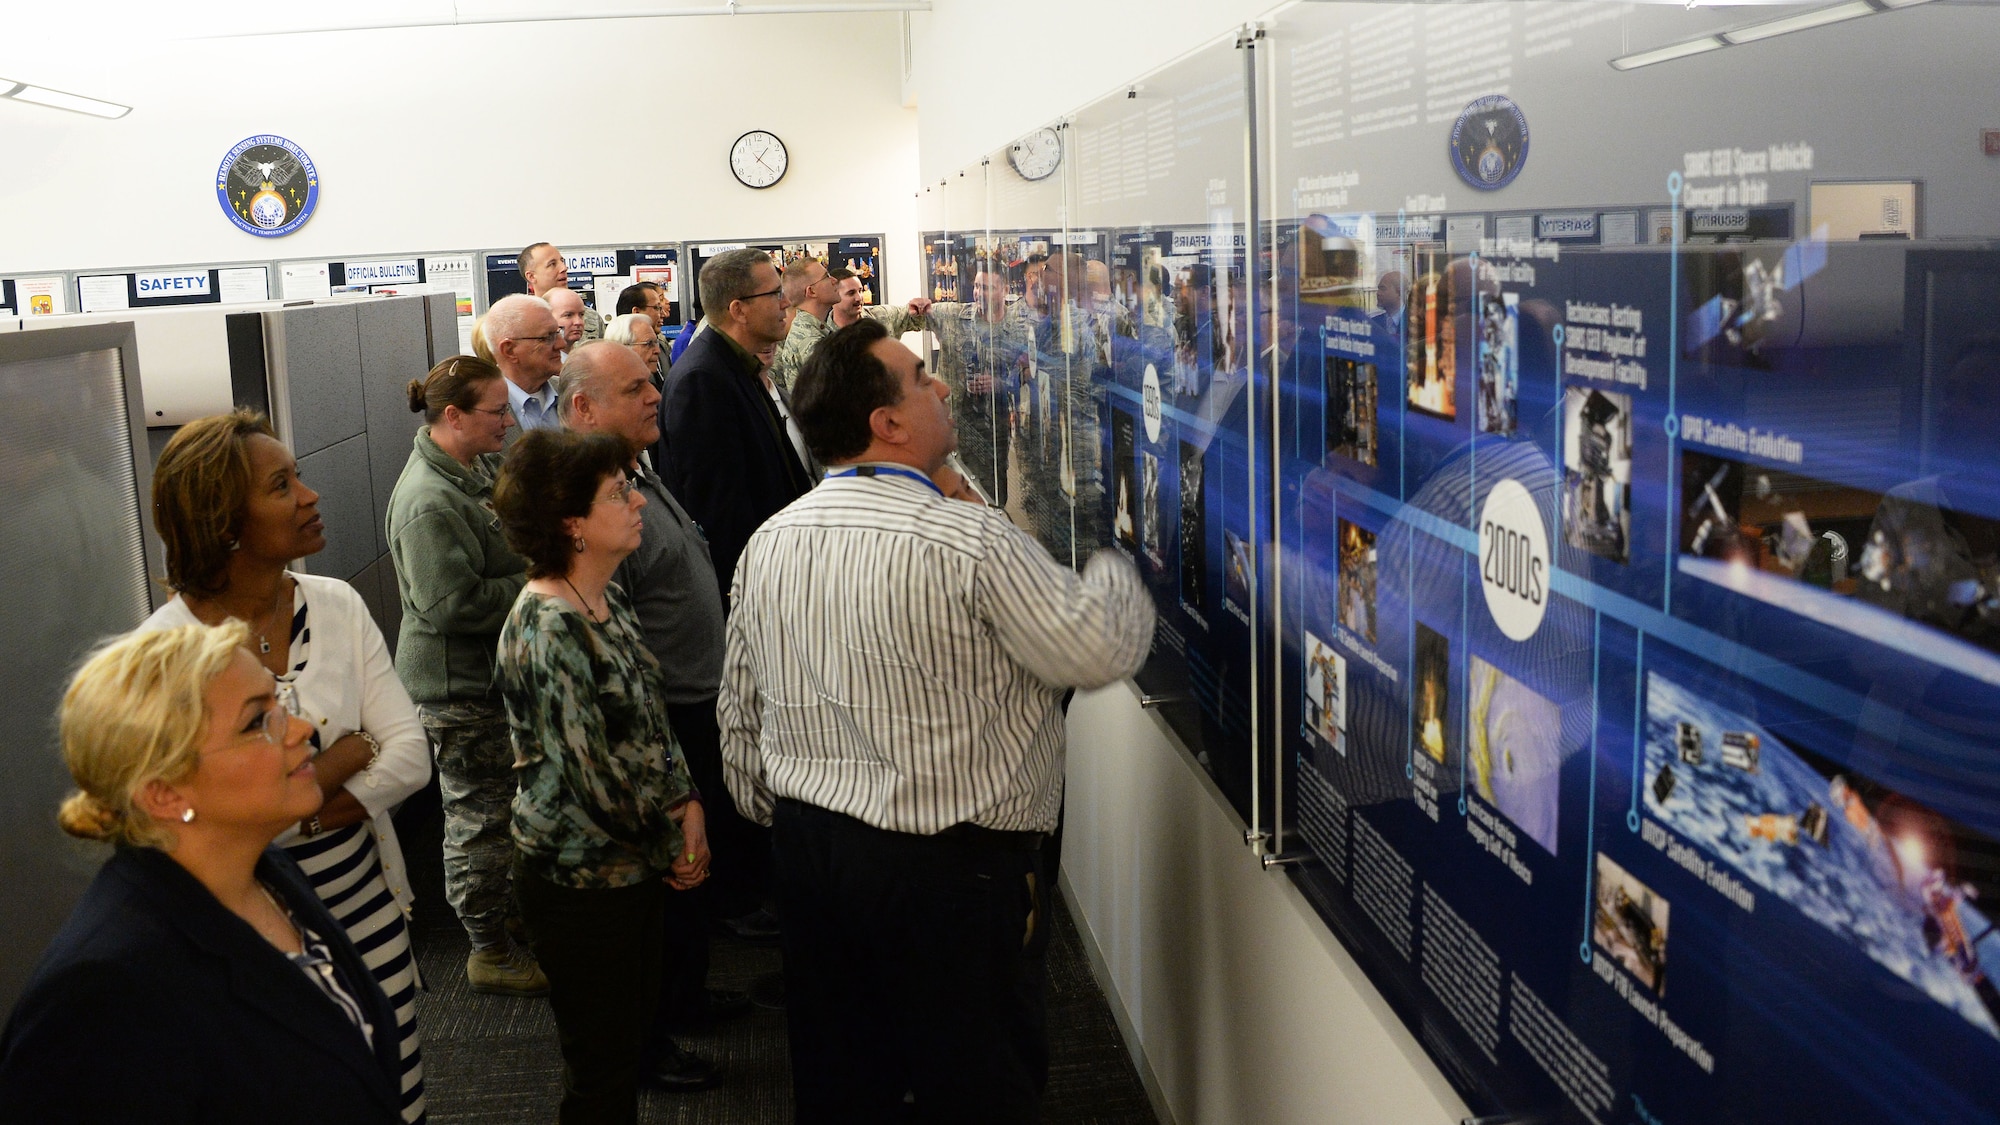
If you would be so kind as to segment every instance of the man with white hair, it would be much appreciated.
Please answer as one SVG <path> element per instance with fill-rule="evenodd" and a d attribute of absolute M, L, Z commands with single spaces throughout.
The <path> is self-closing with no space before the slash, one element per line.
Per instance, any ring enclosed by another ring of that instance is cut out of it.
<path fill-rule="evenodd" d="M 509 404 L 522 430 L 561 428 L 555 412 L 555 389 L 550 382 L 561 369 L 563 334 L 548 303 L 538 297 L 514 294 L 493 303 L 482 322 L 489 348 L 508 385 Z"/>
<path fill-rule="evenodd" d="M 567 354 L 575 349 L 583 339 L 585 329 L 587 309 L 580 295 L 567 287 L 550 289 L 541 296 L 547 302 L 564 336 L 563 351 Z"/>
<path fill-rule="evenodd" d="M 650 376 L 657 376 L 663 348 L 654 323 L 648 314 L 634 312 L 615 317 L 607 326 L 604 341 L 623 345 L 635 353 Z"/>
<path fill-rule="evenodd" d="M 545 242 L 529 244 L 517 257 L 517 267 L 530 295 L 544 296 L 553 289 L 567 287 L 568 279 L 567 263 L 559 248 Z M 603 318 L 593 309 L 586 308 L 583 341 L 600 339 L 603 331 Z"/>

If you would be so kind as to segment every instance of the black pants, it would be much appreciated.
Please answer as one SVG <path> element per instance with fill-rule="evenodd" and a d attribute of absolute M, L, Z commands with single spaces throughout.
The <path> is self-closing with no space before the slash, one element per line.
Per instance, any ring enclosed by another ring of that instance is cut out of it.
<path fill-rule="evenodd" d="M 548 882 L 516 864 L 513 881 L 538 961 L 550 981 L 550 1004 L 556 1021 L 563 1062 L 563 1096 L 558 1117 L 561 1125 L 636 1124 L 642 1041 L 655 1013 L 662 968 L 662 881 L 653 878 L 625 888 L 580 890 Z"/>
<path fill-rule="evenodd" d="M 741 817 L 725 784 L 715 699 L 697 703 L 666 705 L 668 721 L 682 748 L 693 779 L 702 794 L 706 828 L 712 855 L 709 880 L 695 892 L 714 917 L 733 918 L 755 911 L 769 892 L 770 830 Z"/>
<path fill-rule="evenodd" d="M 776 886 L 783 915 L 787 1010 L 797 1123 L 909 1121 L 905 1095 L 914 1091 L 916 1121 L 966 1123 L 1034 1121 L 1048 1068 L 1044 1000 L 1047 886 L 1041 849 L 881 831 L 849 817 L 791 800 L 778 801 L 773 828 Z"/>

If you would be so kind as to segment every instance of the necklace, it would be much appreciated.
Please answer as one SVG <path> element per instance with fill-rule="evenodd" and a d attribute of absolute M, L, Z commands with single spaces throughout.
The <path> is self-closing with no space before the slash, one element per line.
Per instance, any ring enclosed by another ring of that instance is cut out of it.
<path fill-rule="evenodd" d="M 278 586 L 278 595 L 274 600 L 273 606 L 261 617 L 261 622 L 267 626 L 286 600 L 283 596 L 286 588 L 286 580 L 281 576 Z M 257 633 L 258 646 L 260 654 L 267 654 L 272 650 L 267 638 L 265 629 L 259 629 Z"/>
<path fill-rule="evenodd" d="M 257 886 L 274 910 L 279 920 L 283 937 L 288 940 L 297 937 L 296 927 L 292 922 L 290 913 L 261 880 L 255 880 Z M 268 941 L 282 949 L 286 942 L 273 940 L 269 934 L 259 927 L 260 932 Z"/>
<path fill-rule="evenodd" d="M 563 580 L 576 597 L 587 619 L 597 624 L 601 619 L 597 617 L 591 608 L 588 600 L 577 589 L 566 575 Z M 608 620 L 608 601 L 604 618 Z"/>
<path fill-rule="evenodd" d="M 273 604 L 253 621 L 245 620 L 255 633 L 259 653 L 267 656 L 271 651 L 271 645 L 267 638 L 270 623 L 288 601 L 286 597 L 288 579 L 281 574 Z M 203 603 L 212 607 L 218 619 L 216 625 L 234 616 L 218 600 L 212 603 Z M 203 615 L 196 613 L 198 620 Z"/>

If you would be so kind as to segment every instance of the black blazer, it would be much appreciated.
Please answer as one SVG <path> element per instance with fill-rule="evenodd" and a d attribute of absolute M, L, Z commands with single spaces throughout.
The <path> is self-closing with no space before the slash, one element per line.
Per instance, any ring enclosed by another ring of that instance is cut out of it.
<path fill-rule="evenodd" d="M 719 586 L 727 605 L 735 566 L 751 535 L 772 515 L 811 489 L 815 482 L 801 462 L 754 367 L 745 364 L 718 329 L 712 327 L 698 335 L 668 373 L 659 410 L 662 437 L 656 466 L 663 481 L 707 535 Z"/>
<path fill-rule="evenodd" d="M 161 851 L 120 847 L 103 867 L 45 953 L 0 1037 L 0 1119 L 10 1123 L 284 1123 L 288 1125 L 400 1124 L 400 1038 L 394 1011 L 348 939 L 292 860 L 274 846 L 260 859 L 256 873 L 331 950 L 345 983 L 374 1029 L 375 1049 L 326 995 L 249 925 L 221 905 L 192 875 Z"/>

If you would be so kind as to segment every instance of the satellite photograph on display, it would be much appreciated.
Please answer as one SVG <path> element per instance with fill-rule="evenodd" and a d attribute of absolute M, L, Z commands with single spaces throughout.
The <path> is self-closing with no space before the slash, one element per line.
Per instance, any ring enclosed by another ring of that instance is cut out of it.
<path fill-rule="evenodd" d="M 1555 703 L 1531 691 L 1478 656 L 1471 657 L 1468 756 L 1477 793 L 1550 853 L 1557 854 L 1561 764 L 1561 714 Z"/>
<path fill-rule="evenodd" d="M 1682 453 L 1680 548 L 1682 554 L 1727 565 L 1727 570 L 1693 564 L 1685 568 L 1700 577 L 1722 581 L 1757 597 L 1775 595 L 1767 581 L 1794 582 L 1865 603 L 1993 651 L 2000 651 L 2000 522 L 1943 505 L 1936 477 L 1885 494 L 1695 450 Z"/>
<path fill-rule="evenodd" d="M 1134 420 L 1130 414 L 1116 412 L 1112 419 L 1113 447 L 1113 492 L 1115 497 L 1114 530 L 1118 543 L 1129 552 L 1136 551 L 1139 545 L 1141 516 L 1134 479 Z"/>
<path fill-rule="evenodd" d="M 1596 880 L 1592 932 L 1592 943 L 1611 957 L 1636 979 L 1659 994 L 1665 994 L 1669 903 L 1602 852 L 1596 854 Z"/>
<path fill-rule="evenodd" d="M 1481 296 L 1480 343 L 1476 408 L 1477 422 L 1480 432 L 1507 435 L 1514 433 L 1517 424 L 1519 301 L 1518 293 L 1486 294 Z"/>
<path fill-rule="evenodd" d="M 1571 546 L 1620 563 L 1629 561 L 1630 489 L 1632 465 L 1631 396 L 1574 385 L 1566 390 L 1563 427 L 1565 481 L 1562 518 L 1565 537 Z"/>
<path fill-rule="evenodd" d="M 1343 518 L 1338 521 L 1338 613 L 1340 624 L 1363 643 L 1372 646 L 1377 643 L 1376 611 L 1377 555 L 1376 535 Z"/>
<path fill-rule="evenodd" d="M 1440 764 L 1450 765 L 1456 740 L 1454 727 L 1450 715 L 1449 641 L 1442 635 L 1419 621 L 1415 627 L 1415 650 L 1412 688 L 1415 697 L 1411 731 L 1415 751 L 1426 754 Z"/>
<path fill-rule="evenodd" d="M 1310 631 L 1305 634 L 1306 670 L 1304 689 L 1304 708 L 1308 729 L 1330 748 L 1342 754 L 1347 752 L 1345 732 L 1346 721 L 1347 667 L 1346 659 Z"/>
<path fill-rule="evenodd" d="M 1991 860 L 2000 847 L 1891 790 L 1850 774 L 1791 746 L 1752 719 L 1730 711 L 1655 671 L 1647 675 L 1645 770 L 1647 812 L 1665 824 L 1982 1029 L 2000 1037 L 2000 992 L 1986 974 L 1986 965 L 2000 963 L 2000 937 L 1980 904 L 2000 893 Z"/>
<path fill-rule="evenodd" d="M 1329 353 L 1324 360 L 1325 440 L 1329 453 L 1374 467 L 1378 459 L 1377 424 L 1377 372 L 1374 365 Z"/>
<path fill-rule="evenodd" d="M 1453 296 L 1443 256 L 1428 255 L 1434 268 L 1417 279 L 1412 286 L 1408 298 L 1405 370 L 1407 374 L 1407 402 L 1411 408 L 1449 420 L 1456 419 L 1456 327 L 1453 312 Z"/>
<path fill-rule="evenodd" d="M 1140 545 L 1149 561 L 1156 566 L 1164 565 L 1160 531 L 1160 468 L 1158 456 L 1149 451 L 1140 453 Z"/>
<path fill-rule="evenodd" d="M 1205 612 L 1205 587 L 1204 574 L 1206 542 L 1204 487 L 1204 456 L 1202 450 L 1190 442 L 1182 441 L 1180 445 L 1180 510 L 1179 533 L 1180 599 L 1184 608 L 1199 621 Z"/>

